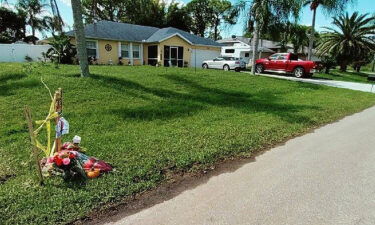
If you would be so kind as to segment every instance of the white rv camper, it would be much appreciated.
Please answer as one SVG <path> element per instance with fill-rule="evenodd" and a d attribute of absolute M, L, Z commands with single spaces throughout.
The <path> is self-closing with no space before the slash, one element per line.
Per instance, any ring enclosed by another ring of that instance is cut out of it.
<path fill-rule="evenodd" d="M 234 57 L 238 58 L 242 58 L 246 63 L 247 64 L 251 64 L 252 54 L 252 50 L 251 39 L 249 38 L 239 37 L 233 36 L 232 38 L 220 40 L 218 42 L 225 45 L 221 49 L 221 55 L 224 56 Z M 259 42 L 258 51 L 259 55 L 258 56 L 259 58 L 268 56 L 273 53 L 276 52 L 264 46 L 263 45 L 264 40 L 260 40 Z"/>

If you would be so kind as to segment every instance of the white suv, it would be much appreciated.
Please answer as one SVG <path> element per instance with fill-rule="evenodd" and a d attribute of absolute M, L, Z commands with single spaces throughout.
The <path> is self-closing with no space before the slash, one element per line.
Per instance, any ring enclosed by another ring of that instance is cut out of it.
<path fill-rule="evenodd" d="M 242 70 L 246 68 L 246 63 L 240 58 L 231 57 L 227 57 L 223 56 L 224 57 L 218 57 L 212 60 L 209 60 L 203 61 L 202 66 L 202 68 L 207 69 L 211 68 L 214 69 L 222 69 L 226 71 L 233 70 L 238 71 Z"/>

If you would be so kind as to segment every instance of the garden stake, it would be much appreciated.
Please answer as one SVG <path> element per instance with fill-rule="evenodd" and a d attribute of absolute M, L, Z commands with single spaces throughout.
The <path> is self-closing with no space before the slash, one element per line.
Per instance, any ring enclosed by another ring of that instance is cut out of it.
<path fill-rule="evenodd" d="M 43 185 L 43 179 L 40 164 L 37 150 L 36 143 L 34 137 L 34 133 L 32 120 L 30 108 L 27 106 L 25 106 L 24 113 L 25 113 L 25 117 L 27 121 L 30 138 L 31 143 L 32 147 L 32 152 L 35 160 L 38 178 L 39 178 L 39 185 Z"/>
<path fill-rule="evenodd" d="M 59 113 L 58 114 L 58 118 L 57 116 L 55 120 L 56 124 L 57 124 L 59 120 L 62 113 L 62 107 L 63 101 L 62 94 L 62 90 L 63 89 L 59 88 L 58 89 L 55 93 L 54 98 L 56 99 L 55 108 L 55 112 Z M 58 152 L 60 151 L 62 146 L 61 137 L 59 137 L 55 139 L 55 148 L 56 152 Z"/>

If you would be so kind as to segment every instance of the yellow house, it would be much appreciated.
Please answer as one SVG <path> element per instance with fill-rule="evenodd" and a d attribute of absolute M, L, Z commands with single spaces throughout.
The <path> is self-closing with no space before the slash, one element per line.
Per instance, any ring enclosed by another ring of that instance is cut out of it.
<path fill-rule="evenodd" d="M 213 40 L 197 36 L 181 30 L 171 27 L 159 29 L 155 27 L 143 26 L 131 24 L 108 21 L 100 21 L 93 24 L 89 24 L 85 26 L 85 32 L 88 57 L 95 58 L 97 63 L 102 64 L 119 64 L 120 62 L 125 65 L 153 65 L 183 67 L 200 67 L 203 61 L 211 59 L 220 56 L 221 45 Z M 74 31 L 71 31 L 66 34 L 72 37 L 72 41 L 75 42 L 74 37 Z"/>

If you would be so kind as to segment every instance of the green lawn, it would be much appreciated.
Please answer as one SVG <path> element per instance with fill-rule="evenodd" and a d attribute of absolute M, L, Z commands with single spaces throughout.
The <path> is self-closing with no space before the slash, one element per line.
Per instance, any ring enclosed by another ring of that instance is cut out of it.
<path fill-rule="evenodd" d="M 313 76 L 313 78 L 318 78 L 322 79 L 335 80 L 352 82 L 367 83 L 374 83 L 367 80 L 368 75 L 367 73 L 359 72 L 361 73 L 353 72 L 342 72 L 338 70 L 335 69 L 330 71 L 330 74 L 320 73 L 315 73 Z"/>
<path fill-rule="evenodd" d="M 177 69 L 170 68 L 111 66 L 92 66 L 90 70 L 93 74 L 91 78 L 79 78 L 78 66 L 63 66 L 59 69 L 49 66 L 37 68 L 30 74 L 24 74 L 21 64 L 0 64 L 0 224 L 56 224 L 65 223 L 81 217 L 100 205 L 118 201 L 124 197 L 140 191 L 154 187 L 165 180 L 165 171 L 187 171 L 193 168 L 208 166 L 220 159 L 231 156 L 248 155 L 258 150 L 307 131 L 312 128 L 334 121 L 348 115 L 362 110 L 375 104 L 375 95 L 367 93 L 297 82 L 293 82 L 239 73 L 209 70 Z M 65 141 L 69 140 L 76 134 L 83 136 L 82 145 L 88 149 L 88 154 L 97 157 L 113 164 L 117 171 L 83 184 L 65 183 L 59 178 L 50 178 L 42 188 L 36 185 L 36 178 L 30 157 L 30 147 L 28 135 L 23 115 L 23 107 L 27 104 L 32 108 L 34 120 L 46 117 L 50 101 L 47 91 L 40 82 L 40 75 L 53 91 L 61 86 L 64 90 L 64 116 L 70 121 L 71 133 L 65 137 Z M 12 176 L 5 181 L 6 176 Z"/>

